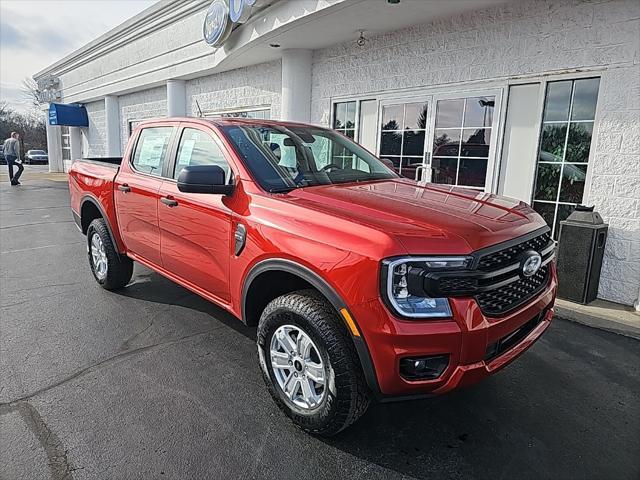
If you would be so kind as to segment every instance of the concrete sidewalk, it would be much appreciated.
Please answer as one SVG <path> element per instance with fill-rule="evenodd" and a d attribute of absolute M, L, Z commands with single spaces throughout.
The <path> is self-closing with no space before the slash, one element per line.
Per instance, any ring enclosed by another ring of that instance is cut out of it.
<path fill-rule="evenodd" d="M 23 183 L 30 181 L 48 180 L 66 182 L 67 180 L 67 173 L 50 173 L 48 169 L 48 165 L 24 165 L 24 172 L 20 178 L 20 182 Z M 6 165 L 0 165 L 0 183 L 9 183 L 8 168 Z"/>
<path fill-rule="evenodd" d="M 634 308 L 630 306 L 626 306 L 602 300 L 597 300 L 587 305 L 583 305 L 560 299 L 556 300 L 556 313 L 557 317 L 586 325 L 592 327 L 602 329 L 637 339 L 640 339 L 640 313 L 636 312 Z"/>

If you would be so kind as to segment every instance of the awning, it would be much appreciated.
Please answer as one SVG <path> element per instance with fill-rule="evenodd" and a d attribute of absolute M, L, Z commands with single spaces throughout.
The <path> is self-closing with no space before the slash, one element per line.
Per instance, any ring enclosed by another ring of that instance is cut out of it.
<path fill-rule="evenodd" d="M 49 107 L 49 124 L 53 125 L 81 127 L 89 127 L 87 111 L 84 106 L 77 104 L 61 104 L 51 103 Z"/>

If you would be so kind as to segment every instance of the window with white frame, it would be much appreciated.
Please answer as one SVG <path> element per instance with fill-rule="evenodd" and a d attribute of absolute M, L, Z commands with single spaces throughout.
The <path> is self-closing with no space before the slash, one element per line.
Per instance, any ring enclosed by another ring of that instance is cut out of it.
<path fill-rule="evenodd" d="M 533 194 L 533 207 L 547 222 L 552 229 L 553 235 L 557 240 L 559 228 L 559 222 L 565 220 L 578 204 L 582 202 L 590 152 L 599 86 L 599 78 L 584 78 L 586 79 L 564 80 L 549 82 L 547 87 L 539 145 L 535 183 Z"/>
<path fill-rule="evenodd" d="M 337 131 L 350 138 L 356 141 L 356 130 L 357 124 L 356 120 L 357 108 L 357 101 L 335 102 L 333 109 L 333 119 L 332 128 Z M 343 149 L 334 151 L 332 157 L 332 163 L 338 165 L 342 168 L 353 161 L 352 155 L 347 155 L 347 149 Z M 333 148 L 338 148 L 337 143 Z"/>
<path fill-rule="evenodd" d="M 334 111 L 332 128 L 335 130 L 340 132 L 352 139 L 356 139 L 356 117 L 357 101 L 349 101 L 345 102 L 334 103 Z"/>
<path fill-rule="evenodd" d="M 71 160 L 71 146 L 70 131 L 68 126 L 61 126 L 61 131 L 62 155 L 63 160 Z"/>

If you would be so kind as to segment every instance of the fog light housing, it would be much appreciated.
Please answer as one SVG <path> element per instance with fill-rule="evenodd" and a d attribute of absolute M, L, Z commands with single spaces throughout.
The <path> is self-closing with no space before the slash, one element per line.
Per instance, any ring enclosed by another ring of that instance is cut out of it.
<path fill-rule="evenodd" d="M 436 355 L 434 356 L 418 357 L 402 358 L 400 361 L 400 373 L 402 377 L 408 380 L 431 380 L 436 379 L 441 376 L 446 369 L 449 363 L 449 355 Z"/>

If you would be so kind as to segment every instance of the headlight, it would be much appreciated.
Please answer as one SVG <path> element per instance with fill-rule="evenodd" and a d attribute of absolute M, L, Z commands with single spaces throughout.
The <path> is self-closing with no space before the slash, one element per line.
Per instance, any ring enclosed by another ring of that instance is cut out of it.
<path fill-rule="evenodd" d="M 415 318 L 446 318 L 452 316 L 450 306 L 447 298 L 432 298 L 425 296 L 422 290 L 422 275 L 423 271 L 444 271 L 465 270 L 470 264 L 473 257 L 461 256 L 454 257 L 409 257 L 384 261 L 382 268 L 382 292 L 385 299 L 392 308 L 402 317 Z"/>

